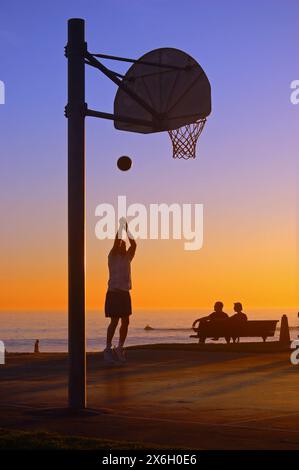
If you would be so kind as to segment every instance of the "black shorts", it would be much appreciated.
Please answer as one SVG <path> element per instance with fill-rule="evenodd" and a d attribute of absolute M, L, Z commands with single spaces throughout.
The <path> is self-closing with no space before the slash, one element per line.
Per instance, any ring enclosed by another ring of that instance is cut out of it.
<path fill-rule="evenodd" d="M 129 291 L 107 291 L 106 295 L 105 304 L 105 317 L 117 317 L 128 316 L 132 314 L 131 299 Z"/>

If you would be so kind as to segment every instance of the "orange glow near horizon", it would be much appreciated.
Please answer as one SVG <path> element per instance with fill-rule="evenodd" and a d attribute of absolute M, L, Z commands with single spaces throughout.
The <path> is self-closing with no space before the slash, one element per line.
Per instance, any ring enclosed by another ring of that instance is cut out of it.
<path fill-rule="evenodd" d="M 259 226 L 247 227 L 243 225 L 222 231 L 218 229 L 214 221 L 206 221 L 204 246 L 200 251 L 188 252 L 183 250 L 183 240 L 158 241 L 144 240 L 139 241 L 135 259 L 132 264 L 133 289 L 132 294 L 135 309 L 174 309 L 211 307 L 214 301 L 220 299 L 227 305 L 231 306 L 234 301 L 241 301 L 248 307 L 296 307 L 298 296 L 296 281 L 296 252 L 295 227 L 288 214 L 283 223 L 272 219 L 271 227 Z M 20 246 L 13 256 L 4 256 L 1 263 L 5 273 L 1 280 L 1 310 L 65 310 L 67 306 L 67 270 L 66 245 L 52 232 L 52 247 L 37 243 L 33 236 L 26 244 L 26 250 Z M 87 241 L 86 302 L 87 309 L 102 310 L 107 282 L 107 254 L 111 246 L 111 240 L 99 242 L 92 233 Z"/>

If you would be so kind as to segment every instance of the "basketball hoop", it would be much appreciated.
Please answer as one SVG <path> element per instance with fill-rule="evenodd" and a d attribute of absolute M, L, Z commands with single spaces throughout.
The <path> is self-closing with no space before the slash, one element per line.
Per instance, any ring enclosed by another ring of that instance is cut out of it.
<path fill-rule="evenodd" d="M 206 118 L 197 120 L 195 123 L 188 124 L 173 130 L 169 130 L 168 133 L 172 142 L 173 152 L 173 158 L 185 159 L 196 158 L 196 147 L 197 141 L 204 127 L 206 122 Z"/>

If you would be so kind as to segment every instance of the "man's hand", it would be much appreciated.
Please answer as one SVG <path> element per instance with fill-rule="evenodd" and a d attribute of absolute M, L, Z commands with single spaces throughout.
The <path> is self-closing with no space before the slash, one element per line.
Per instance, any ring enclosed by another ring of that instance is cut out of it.
<path fill-rule="evenodd" d="M 126 217 L 121 217 L 119 221 L 119 226 L 120 230 L 124 229 L 127 233 L 128 229 L 128 224 L 125 218 Z"/>
<path fill-rule="evenodd" d="M 119 220 L 119 227 L 120 229 L 125 228 L 123 229 L 127 230 L 127 227 L 128 225 L 126 220 L 125 217 L 121 217 Z"/>
<path fill-rule="evenodd" d="M 123 217 L 119 219 L 119 227 L 117 232 L 118 234 L 118 238 L 122 238 L 122 234 L 123 230 L 126 230 L 126 219 Z"/>

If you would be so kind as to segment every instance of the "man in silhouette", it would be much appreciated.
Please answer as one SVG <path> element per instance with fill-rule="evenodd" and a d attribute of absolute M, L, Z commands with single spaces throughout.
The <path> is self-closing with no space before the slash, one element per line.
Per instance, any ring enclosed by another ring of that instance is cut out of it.
<path fill-rule="evenodd" d="M 229 317 L 227 313 L 223 312 L 223 308 L 224 306 L 222 302 L 218 301 L 214 304 L 214 311 L 210 314 L 208 316 L 202 317 L 194 321 L 192 327 L 195 327 L 195 324 L 198 322 L 206 321 L 221 320 L 226 319 Z"/>
<path fill-rule="evenodd" d="M 229 317 L 227 313 L 223 312 L 223 308 L 224 306 L 222 302 L 221 301 L 217 301 L 214 305 L 214 311 L 210 314 L 208 316 L 202 317 L 194 321 L 192 327 L 195 331 L 199 332 L 201 324 L 205 322 L 213 322 L 215 321 L 228 319 Z M 218 340 L 219 338 L 214 337 L 216 338 L 211 338 L 214 340 Z M 196 327 L 197 322 L 198 326 Z"/>
<path fill-rule="evenodd" d="M 129 317 L 132 313 L 130 292 L 131 288 L 131 262 L 135 254 L 136 248 L 136 243 L 133 237 L 128 230 L 128 225 L 125 219 L 121 217 L 118 231 L 115 238 L 114 244 L 108 256 L 109 277 L 108 286 L 105 303 L 105 316 L 110 318 L 110 323 L 107 330 L 107 338 L 106 347 L 104 351 L 104 361 L 113 365 L 116 361 L 125 362 L 123 347 L 127 336 L 129 323 Z M 119 341 L 118 345 L 114 350 L 114 355 L 112 349 L 112 342 L 119 320 L 121 320 L 121 324 L 119 332 Z M 126 232 L 130 246 L 126 250 L 126 242 L 121 238 L 123 230 Z"/>

